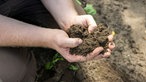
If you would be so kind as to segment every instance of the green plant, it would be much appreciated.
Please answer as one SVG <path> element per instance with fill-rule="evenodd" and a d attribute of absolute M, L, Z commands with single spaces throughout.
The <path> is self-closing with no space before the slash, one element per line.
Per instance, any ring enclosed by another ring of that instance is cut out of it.
<path fill-rule="evenodd" d="M 80 68 L 78 66 L 74 64 L 70 64 L 70 66 L 68 68 L 73 71 L 76 71 Z"/>
<path fill-rule="evenodd" d="M 94 15 L 96 14 L 96 11 L 92 4 L 88 4 L 88 2 L 85 7 L 84 8 L 84 9 L 87 14 Z M 83 5 L 82 4 L 80 0 L 76 0 L 76 1 L 79 5 Z"/>
<path fill-rule="evenodd" d="M 84 9 L 87 14 L 94 15 L 96 14 L 96 10 L 94 8 L 92 4 L 86 4 L 86 8 L 85 6 Z"/>
<path fill-rule="evenodd" d="M 63 61 L 65 59 L 58 53 L 57 53 L 53 56 L 52 61 L 49 62 L 45 64 L 45 69 L 47 70 L 51 70 L 55 65 L 58 61 Z"/>

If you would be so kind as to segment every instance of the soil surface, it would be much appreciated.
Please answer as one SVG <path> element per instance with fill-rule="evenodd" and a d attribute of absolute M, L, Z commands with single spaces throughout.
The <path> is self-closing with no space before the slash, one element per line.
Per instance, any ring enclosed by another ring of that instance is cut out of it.
<path fill-rule="evenodd" d="M 74 48 L 72 48 L 70 49 L 70 53 L 73 54 L 81 55 L 85 56 L 90 53 L 97 47 L 101 46 L 104 47 L 104 53 L 108 47 L 107 45 L 108 43 L 108 38 L 107 38 L 111 33 L 108 28 L 101 24 L 99 24 L 98 26 L 97 24 L 97 29 L 96 27 L 92 33 L 89 33 L 87 28 L 85 27 L 83 27 L 79 25 L 73 25 L 70 27 L 71 28 L 67 30 L 67 32 L 69 36 L 69 37 L 74 38 L 79 38 L 83 40 L 83 43 L 78 46 Z"/>
<path fill-rule="evenodd" d="M 105 62 L 102 61 L 104 60 L 100 60 L 92 62 L 91 61 L 89 62 L 80 63 L 81 69 L 87 70 L 83 77 L 82 82 L 146 82 L 146 46 L 146 38 L 145 40 L 146 34 L 146 10 L 145 12 L 146 6 L 146 0 L 82 0 L 86 2 L 84 3 L 89 3 L 94 4 L 94 6 L 97 11 L 97 13 L 94 17 L 97 23 L 103 23 L 107 25 L 110 28 L 114 29 L 115 33 L 116 33 L 115 40 L 116 47 L 113 53 L 110 57 L 110 58 L 105 59 Z M 111 67 L 104 66 L 108 63 Z M 119 74 L 117 74 L 111 71 L 115 71 Z M 110 73 L 113 73 L 114 76 L 111 76 Z M 120 80 L 116 80 L 117 77 L 121 79 Z M 105 77 L 105 72 L 107 75 L 106 79 Z M 103 62 L 102 64 L 99 62 Z M 96 75 L 100 73 L 100 75 Z M 92 67 L 92 71 L 91 69 Z M 94 69 L 94 73 L 93 71 Z"/>

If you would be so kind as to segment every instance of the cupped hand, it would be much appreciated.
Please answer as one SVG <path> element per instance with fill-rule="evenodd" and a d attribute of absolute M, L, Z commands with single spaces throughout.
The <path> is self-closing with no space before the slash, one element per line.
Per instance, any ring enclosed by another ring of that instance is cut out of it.
<path fill-rule="evenodd" d="M 82 43 L 82 40 L 78 38 L 69 38 L 65 31 L 61 30 L 54 30 L 56 34 L 55 34 L 53 39 L 52 42 L 53 47 L 52 48 L 59 52 L 67 61 L 72 62 L 78 62 L 90 60 L 92 59 L 97 55 L 104 49 L 101 47 L 96 48 L 93 52 L 89 54 L 85 57 L 86 56 L 82 56 L 74 54 L 70 54 L 69 52 L 70 48 L 76 47 L 77 46 Z"/>
<path fill-rule="evenodd" d="M 74 24 L 78 24 L 84 27 L 87 27 L 89 32 L 92 32 L 97 26 L 97 25 L 94 19 L 91 15 L 75 15 L 74 17 L 73 15 L 71 19 L 70 17 L 70 21 L 68 21 L 62 25 L 64 27 L 61 27 L 65 30 L 68 30 L 66 29 L 70 28 L 70 26 Z"/>
<path fill-rule="evenodd" d="M 90 34 L 96 27 L 97 29 L 97 25 L 94 19 L 91 15 L 77 15 L 73 16 L 71 19 L 70 17 L 70 21 L 67 21 L 66 24 L 65 23 L 63 28 L 66 30 L 69 29 L 71 25 L 76 24 L 82 25 L 83 27 L 87 27 Z M 109 51 L 101 55 L 97 55 L 100 54 L 98 52 L 98 48 L 93 51 L 93 53 L 96 53 L 95 59 L 106 57 L 109 57 L 110 56 L 113 49 L 114 49 L 115 45 L 113 41 L 113 35 L 109 35 L 108 38 L 109 42 L 108 47 L 110 47 L 106 50 Z"/>
<path fill-rule="evenodd" d="M 69 38 L 65 31 L 61 30 L 54 30 L 56 31 L 54 36 L 52 44 L 53 44 L 53 48 L 61 54 L 67 61 L 72 62 L 78 62 L 87 61 L 89 60 L 102 58 L 107 56 L 110 55 L 111 51 L 109 48 L 109 52 L 106 53 L 102 55 L 100 55 L 100 52 L 104 51 L 103 50 L 103 48 L 102 47 L 98 47 L 92 52 L 85 57 L 86 56 L 83 56 L 75 54 L 71 54 L 69 53 L 70 49 L 71 48 L 75 47 L 82 43 L 82 40 L 79 38 Z M 111 47 L 111 45 L 109 45 L 111 49 L 114 48 L 113 43 Z M 109 36 L 109 40 L 112 40 L 112 36 Z"/>

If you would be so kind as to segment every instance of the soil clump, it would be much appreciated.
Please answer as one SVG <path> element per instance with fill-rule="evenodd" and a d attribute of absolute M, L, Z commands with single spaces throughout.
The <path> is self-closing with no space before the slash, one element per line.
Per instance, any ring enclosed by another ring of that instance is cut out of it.
<path fill-rule="evenodd" d="M 102 53 L 106 52 L 107 47 L 108 49 L 107 43 L 108 45 L 108 38 L 107 36 L 111 34 L 110 30 L 102 24 L 98 24 L 100 25 L 97 25 L 97 29 L 96 27 L 92 33 L 89 33 L 87 28 L 79 25 L 72 25 L 70 29 L 67 30 L 67 32 L 70 38 L 79 38 L 83 40 L 83 43 L 82 43 L 78 46 L 70 49 L 70 53 L 72 54 L 81 55 L 85 56 L 90 53 L 97 47 L 101 46 L 105 49 L 104 50 Z"/>

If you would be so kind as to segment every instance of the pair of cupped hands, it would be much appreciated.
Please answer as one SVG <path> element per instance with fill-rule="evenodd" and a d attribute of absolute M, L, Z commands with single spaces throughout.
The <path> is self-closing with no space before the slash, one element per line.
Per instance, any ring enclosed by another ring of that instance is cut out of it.
<path fill-rule="evenodd" d="M 54 49 L 62 55 L 67 61 L 72 62 L 80 62 L 87 61 L 95 59 L 105 58 L 110 56 L 112 51 L 115 46 L 114 42 L 113 41 L 113 35 L 109 35 L 108 38 L 109 42 L 107 52 L 103 53 L 105 54 L 101 54 L 99 53 L 103 51 L 103 47 L 98 47 L 93 50 L 94 51 L 90 53 L 86 56 L 83 56 L 75 54 L 70 54 L 69 52 L 70 48 L 76 47 L 77 46 L 82 43 L 82 39 L 78 38 L 69 38 L 66 32 L 65 32 L 69 27 L 70 29 L 70 26 L 74 24 L 78 24 L 84 26 L 84 27 L 88 27 L 88 32 L 91 33 L 96 27 L 97 29 L 97 25 L 95 21 L 91 15 L 79 15 L 77 16 L 72 19 L 65 25 L 63 26 L 65 27 L 62 27 L 63 30 L 56 29 L 55 32 L 54 38 L 52 42 L 53 47 L 52 48 Z"/>

